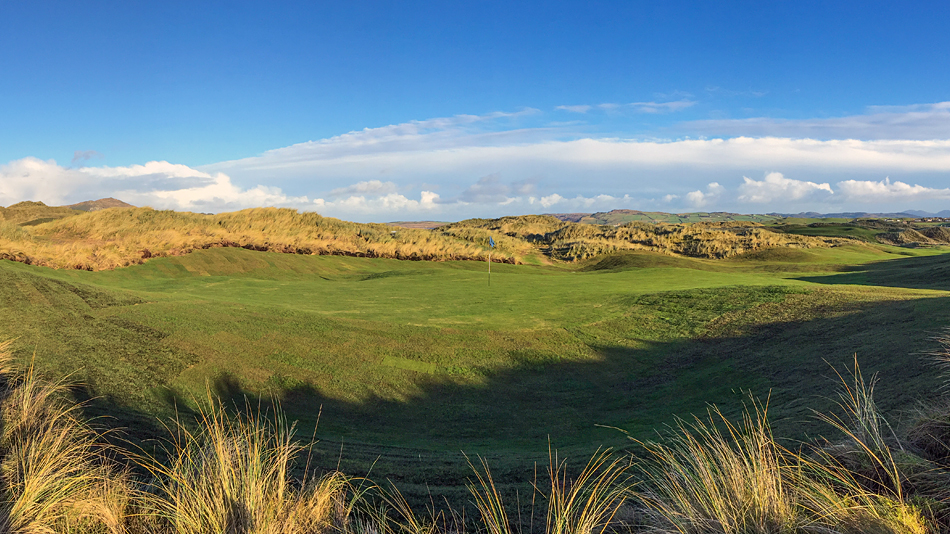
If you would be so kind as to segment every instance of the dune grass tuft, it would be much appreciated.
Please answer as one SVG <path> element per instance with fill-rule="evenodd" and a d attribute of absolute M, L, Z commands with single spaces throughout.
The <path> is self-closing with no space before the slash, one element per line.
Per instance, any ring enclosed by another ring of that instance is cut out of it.
<path fill-rule="evenodd" d="M 696 417 L 692 423 L 680 422 L 667 443 L 643 443 L 648 455 L 643 465 L 645 489 L 638 494 L 650 530 L 658 532 L 704 534 L 708 533 L 761 534 L 810 532 L 847 533 L 868 532 L 891 533 L 924 533 L 929 531 L 926 520 L 918 509 L 904 500 L 900 491 L 876 493 L 867 489 L 862 480 L 830 455 L 791 451 L 776 442 L 768 425 L 766 405 L 753 402 L 751 412 L 747 411 L 739 424 L 731 423 L 716 407 L 710 408 L 708 422 Z M 861 383 L 862 391 L 871 392 Z"/>
<path fill-rule="evenodd" d="M 181 534 L 217 532 L 223 533 L 302 534 L 323 532 L 347 522 L 351 508 L 346 499 L 349 491 L 349 480 L 338 472 L 311 479 L 305 474 L 299 483 L 292 473 L 295 463 L 306 448 L 293 438 L 294 430 L 278 411 L 271 420 L 251 410 L 230 416 L 219 402 L 213 401 L 200 413 L 198 430 L 179 422 L 171 429 L 174 436 L 164 464 L 146 455 L 140 459 L 153 477 L 145 501 L 146 512 L 156 515 L 166 531 Z"/>
<path fill-rule="evenodd" d="M 630 497 L 633 483 L 629 459 L 613 454 L 608 450 L 601 450 L 594 454 L 580 473 L 570 478 L 566 461 L 559 459 L 556 452 L 549 449 L 548 477 L 549 485 L 545 487 L 535 486 L 536 490 L 547 504 L 544 533 L 549 534 L 599 534 L 629 527 L 616 519 Z M 507 534 L 515 532 L 508 516 L 511 503 L 507 503 L 495 483 L 488 464 L 484 459 L 480 459 L 480 466 L 468 462 L 475 475 L 475 479 L 468 487 L 480 516 L 482 528 L 490 534 Z"/>
<path fill-rule="evenodd" d="M 0 439 L 0 532 L 27 534 L 76 531 L 122 533 L 130 492 L 125 475 L 110 467 L 99 444 L 99 434 L 83 421 L 77 406 L 66 401 L 67 390 L 62 383 L 48 383 L 36 377 L 32 367 L 21 373 L 14 368 L 8 342 L 0 345 Z"/>

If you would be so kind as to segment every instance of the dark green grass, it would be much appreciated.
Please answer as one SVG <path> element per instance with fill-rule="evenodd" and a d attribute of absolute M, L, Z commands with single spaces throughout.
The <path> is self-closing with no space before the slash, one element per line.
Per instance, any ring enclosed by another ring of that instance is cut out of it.
<path fill-rule="evenodd" d="M 140 439 L 161 433 L 152 416 L 166 417 L 202 398 L 208 386 L 222 396 L 276 398 L 309 436 L 320 415 L 318 466 L 333 467 L 339 462 L 357 475 L 374 465 L 375 478 L 403 480 L 410 491 L 427 486 L 458 492 L 467 473 L 458 451 L 490 455 L 499 471 L 520 479 L 545 453 L 549 437 L 562 450 L 586 454 L 599 445 L 625 446 L 624 430 L 645 439 L 658 427 L 716 402 L 728 413 L 739 412 L 745 391 L 772 399 L 770 410 L 778 434 L 801 438 L 817 429 L 805 407 L 824 409 L 835 384 L 828 363 L 843 365 L 857 353 L 865 370 L 885 373 L 878 402 L 892 413 L 938 385 L 935 373 L 917 353 L 930 349 L 929 337 L 950 323 L 946 257 L 938 248 L 918 251 L 857 245 L 827 249 L 760 252 L 725 261 L 701 260 L 634 252 L 595 259 L 572 268 L 493 265 L 490 289 L 484 262 L 399 262 L 393 260 L 261 253 L 238 249 L 213 249 L 108 272 L 57 271 L 0 261 L 0 337 L 17 337 L 16 350 L 22 360 L 34 358 L 41 371 L 84 384 L 81 395 L 94 398 L 90 410 Z"/>
<path fill-rule="evenodd" d="M 808 236 L 837 237 L 849 238 L 871 243 L 876 243 L 878 235 L 886 232 L 886 230 L 868 228 L 845 223 L 843 224 L 836 224 L 828 222 L 825 222 L 814 225 L 784 225 L 772 227 L 773 229 L 792 234 Z"/>

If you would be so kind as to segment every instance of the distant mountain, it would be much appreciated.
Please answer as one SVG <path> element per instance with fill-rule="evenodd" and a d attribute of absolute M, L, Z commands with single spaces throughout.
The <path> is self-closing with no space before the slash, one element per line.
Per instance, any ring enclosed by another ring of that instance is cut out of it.
<path fill-rule="evenodd" d="M 944 210 L 938 213 L 931 213 L 918 210 L 912 210 L 896 213 L 845 212 L 835 213 L 802 212 L 798 213 L 741 214 L 726 212 L 702 212 L 682 213 L 648 212 L 626 209 L 617 209 L 606 212 L 588 213 L 551 213 L 545 214 L 566 222 L 608 225 L 622 224 L 627 222 L 640 221 L 655 223 L 678 223 L 711 222 L 746 221 L 766 223 L 782 218 L 841 218 L 845 219 L 868 218 L 908 218 L 931 217 L 950 217 L 950 210 Z"/>
<path fill-rule="evenodd" d="M 950 217 L 950 210 L 943 210 L 937 213 L 933 213 L 917 210 L 909 210 L 903 213 L 911 214 L 916 217 L 944 217 L 942 218 Z"/>
<path fill-rule="evenodd" d="M 131 208 L 135 206 L 114 198 L 110 197 L 97 200 L 86 201 L 70 205 L 64 206 L 71 209 L 90 212 L 110 208 Z"/>
<path fill-rule="evenodd" d="M 545 214 L 563 221 L 587 224 L 615 225 L 638 221 L 653 223 L 683 223 L 706 222 L 747 221 L 754 222 L 768 222 L 779 218 L 773 215 L 753 215 L 722 212 L 670 213 L 662 212 L 645 212 L 637 210 L 621 209 L 616 209 L 607 212 L 587 213 L 559 213 Z"/>
<path fill-rule="evenodd" d="M 780 217 L 797 218 L 843 218 L 847 219 L 864 218 L 914 218 L 924 216 L 934 216 L 925 212 L 910 210 L 905 212 L 893 213 L 846 212 L 832 213 L 802 212 L 793 214 L 789 213 L 770 213 L 769 215 Z"/>

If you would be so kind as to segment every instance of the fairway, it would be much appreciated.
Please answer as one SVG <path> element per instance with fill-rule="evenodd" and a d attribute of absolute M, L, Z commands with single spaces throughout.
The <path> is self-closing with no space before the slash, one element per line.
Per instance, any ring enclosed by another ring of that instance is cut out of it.
<path fill-rule="evenodd" d="M 810 410 L 829 407 L 834 365 L 841 369 L 857 355 L 866 373 L 881 372 L 878 401 L 889 414 L 908 407 L 938 386 L 938 379 L 921 352 L 931 349 L 930 337 L 950 323 L 950 257 L 943 250 L 856 245 L 804 251 L 773 249 L 725 260 L 692 259 L 648 253 L 627 253 L 556 266 L 493 265 L 490 288 L 484 262 L 423 262 L 256 252 L 235 248 L 215 248 L 110 271 L 65 271 L 0 262 L 0 304 L 6 317 L 0 336 L 14 339 L 19 359 L 34 359 L 41 372 L 84 385 L 79 395 L 91 399 L 88 409 L 141 440 L 162 431 L 154 416 L 168 417 L 206 397 L 208 389 L 241 403 L 278 400 L 304 434 L 321 438 L 320 465 L 342 465 L 362 475 L 372 467 L 383 477 L 409 476 L 408 484 L 457 486 L 466 474 L 458 451 L 490 455 L 514 478 L 544 454 L 549 440 L 561 449 L 585 454 L 598 446 L 630 446 L 625 433 L 648 439 L 665 424 L 714 404 L 737 414 L 747 393 L 770 399 L 770 414 L 778 432 L 796 440 L 818 430 Z M 425 456 L 428 467 L 403 472 L 407 461 Z"/>

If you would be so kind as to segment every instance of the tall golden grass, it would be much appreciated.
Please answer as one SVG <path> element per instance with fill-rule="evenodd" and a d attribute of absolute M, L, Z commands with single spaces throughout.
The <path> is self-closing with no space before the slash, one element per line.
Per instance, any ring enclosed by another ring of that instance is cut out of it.
<path fill-rule="evenodd" d="M 121 532 L 130 496 L 126 474 L 111 467 L 100 445 L 97 432 L 82 420 L 77 406 L 66 401 L 67 390 L 62 383 L 50 383 L 36 378 L 32 367 L 21 373 L 14 366 L 7 342 L 0 345 L 0 420 L 3 426 L 0 435 L 0 532 L 31 534 L 88 530 L 113 533 Z"/>
<path fill-rule="evenodd" d="M 27 201 L 23 201 L 4 208 L 0 206 L 0 220 L 4 220 L 16 224 L 36 224 L 40 222 L 78 215 L 80 212 L 67 207 L 54 207 L 48 206 L 41 202 Z"/>
<path fill-rule="evenodd" d="M 0 227 L 0 257 L 57 268 L 70 268 L 94 270 L 115 268 L 140 263 L 152 257 L 181 255 L 196 250 L 214 247 L 241 247 L 255 250 L 288 253 L 342 255 L 417 260 L 482 260 L 488 256 L 487 237 L 483 245 L 469 242 L 441 233 L 418 229 L 396 228 L 381 224 L 358 224 L 289 209 L 261 208 L 216 215 L 154 210 L 149 208 L 114 208 L 88 213 L 16 230 Z M 501 246 L 492 255 L 495 261 L 518 262 L 518 258 Z"/>
<path fill-rule="evenodd" d="M 607 450 L 598 451 L 577 476 L 569 477 L 566 461 L 557 458 L 557 453 L 549 450 L 548 487 L 534 487 L 546 505 L 544 532 L 548 534 L 602 534 L 609 530 L 628 529 L 632 526 L 616 519 L 631 496 L 633 485 L 630 460 L 612 454 Z M 481 523 L 480 527 L 490 534 L 508 534 L 514 531 L 509 517 L 510 503 L 506 503 L 494 481 L 488 464 L 481 458 L 479 467 L 469 462 L 476 479 L 469 487 L 473 502 L 480 515 Z"/>
<path fill-rule="evenodd" d="M 475 219 L 443 226 L 433 230 L 397 228 L 381 224 L 359 224 L 288 209 L 259 208 L 215 215 L 155 210 L 148 208 L 113 208 L 71 216 L 32 226 L 21 226 L 9 221 L 0 221 L 0 258 L 57 268 L 100 270 L 137 264 L 154 257 L 179 255 L 213 247 L 241 247 L 255 250 L 287 253 L 341 255 L 417 260 L 485 260 L 491 252 L 492 260 L 520 264 L 527 258 L 546 256 L 556 260 L 573 261 L 617 251 L 639 250 L 706 258 L 724 258 L 772 247 L 804 248 L 833 246 L 846 240 L 803 236 L 773 232 L 753 223 L 702 223 L 675 225 L 634 222 L 614 227 L 563 222 L 553 217 L 530 215 L 489 220 Z M 489 249 L 489 238 L 495 240 L 495 249 Z"/>
<path fill-rule="evenodd" d="M 616 226 L 585 224 L 565 222 L 550 216 L 536 216 L 530 215 L 489 220 L 474 219 L 439 227 L 439 231 L 464 239 L 474 241 L 489 234 L 500 234 L 522 241 L 522 248 L 531 245 L 539 248 L 552 258 L 569 261 L 580 260 L 617 251 L 638 250 L 685 256 L 720 259 L 773 247 L 800 248 L 827 247 L 848 242 L 844 239 L 803 236 L 773 232 L 756 223 L 744 222 L 678 224 L 654 224 L 643 222 L 631 222 Z"/>
<path fill-rule="evenodd" d="M 697 418 L 691 423 L 680 422 L 668 443 L 644 443 L 648 456 L 642 468 L 646 476 L 645 489 L 637 496 L 644 507 L 647 526 L 652 532 L 701 534 L 724 533 L 731 534 L 819 532 L 840 533 L 927 533 L 930 527 L 921 512 L 898 493 L 869 491 L 858 477 L 827 454 L 810 455 L 801 451 L 792 451 L 779 444 L 771 433 L 764 406 L 754 403 L 752 411 L 745 414 L 740 424 L 731 423 L 717 408 L 710 408 L 708 422 Z"/>
<path fill-rule="evenodd" d="M 221 404 L 209 398 L 209 407 L 201 412 L 197 431 L 179 421 L 172 430 L 173 440 L 165 463 L 146 455 L 140 457 L 140 463 L 154 476 L 147 488 L 142 506 L 144 511 L 154 517 L 162 530 L 179 534 L 201 534 L 210 532 L 288 534 L 318 533 L 341 528 L 347 523 L 353 502 L 348 502 L 349 482 L 341 473 L 333 473 L 310 479 L 304 466 L 303 480 L 296 484 L 291 470 L 306 448 L 293 438 L 293 429 L 278 411 L 271 420 L 250 410 L 230 417 Z"/>

